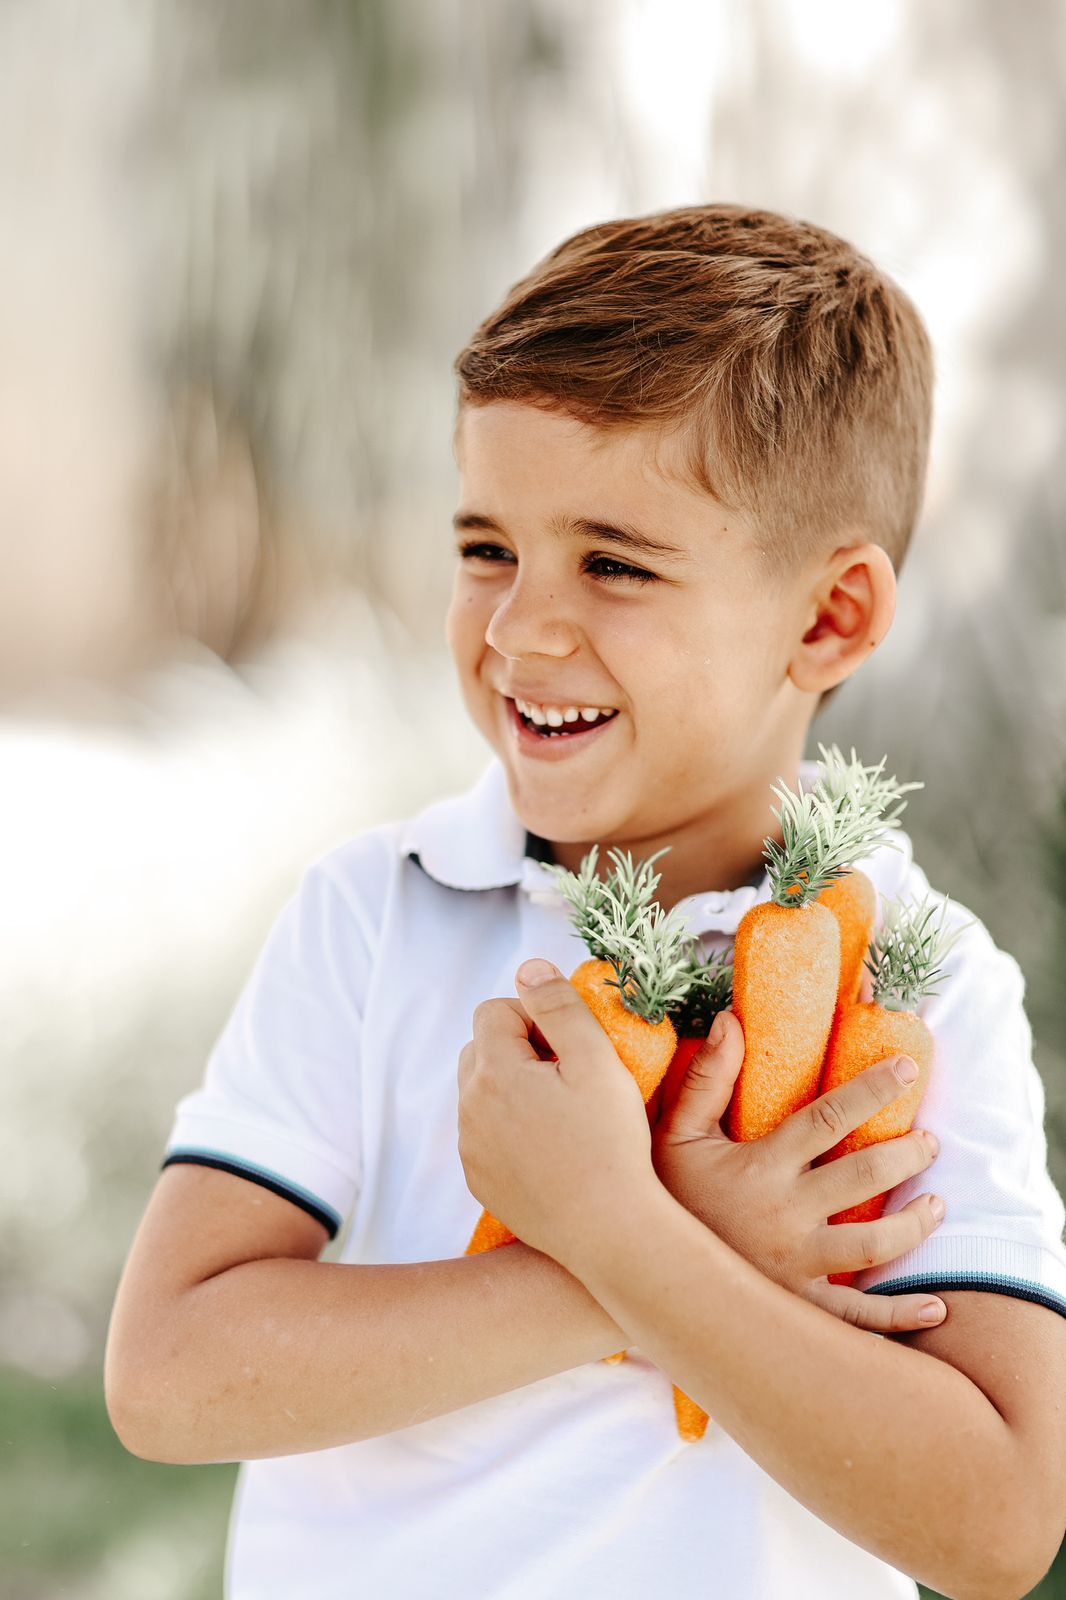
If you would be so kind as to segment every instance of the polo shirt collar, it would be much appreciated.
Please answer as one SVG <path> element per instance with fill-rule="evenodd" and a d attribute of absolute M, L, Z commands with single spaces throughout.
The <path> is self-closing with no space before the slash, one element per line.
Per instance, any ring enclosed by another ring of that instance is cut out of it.
<path fill-rule="evenodd" d="M 459 890 L 481 890 L 525 884 L 527 866 L 538 869 L 536 876 L 551 884 L 552 878 L 532 856 L 532 839 L 512 808 L 503 764 L 494 756 L 478 781 L 469 791 L 434 802 L 408 822 L 400 844 L 402 854 L 417 856 L 420 865 L 438 883 Z"/>
<path fill-rule="evenodd" d="M 495 755 L 475 785 L 467 792 L 433 802 L 406 824 L 399 847 L 403 855 L 415 857 L 424 871 L 443 886 L 466 891 L 518 886 L 540 903 L 565 903 L 554 879 L 538 856 L 538 839 L 528 832 L 512 808 L 503 764 Z M 735 933 L 742 916 L 753 905 L 770 898 L 770 881 L 765 869 L 760 882 L 728 890 L 708 891 L 685 897 L 677 906 L 685 912 L 695 933 L 712 932 Z M 817 778 L 818 762 L 802 760 L 799 771 L 802 788 L 806 788 Z"/>

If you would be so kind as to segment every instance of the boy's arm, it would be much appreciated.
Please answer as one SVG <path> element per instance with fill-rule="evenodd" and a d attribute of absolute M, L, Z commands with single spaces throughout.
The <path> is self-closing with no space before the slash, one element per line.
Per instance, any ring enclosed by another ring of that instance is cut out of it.
<path fill-rule="evenodd" d="M 251 1181 L 201 1166 L 176 1164 L 161 1173 L 132 1247 L 116 1296 L 105 1357 L 105 1391 L 111 1421 L 124 1445 L 140 1457 L 170 1463 L 206 1463 L 301 1453 L 370 1438 L 471 1405 L 618 1351 L 627 1343 L 619 1327 L 563 1265 L 520 1242 L 481 1255 L 406 1265 L 355 1265 L 319 1262 L 327 1229 L 304 1211 Z"/>
<path fill-rule="evenodd" d="M 943 1593 L 971 1600 L 1008 1600 L 1028 1593 L 1046 1572 L 1059 1545 L 1066 1499 L 1066 1320 L 1043 1306 L 994 1294 L 944 1293 L 950 1315 L 940 1328 L 893 1341 L 851 1327 L 767 1278 L 702 1225 L 657 1182 L 631 1197 L 627 1216 L 605 1215 L 602 1228 L 580 1234 L 567 1264 L 639 1347 L 761 1466 L 805 1506 L 848 1538 Z"/>

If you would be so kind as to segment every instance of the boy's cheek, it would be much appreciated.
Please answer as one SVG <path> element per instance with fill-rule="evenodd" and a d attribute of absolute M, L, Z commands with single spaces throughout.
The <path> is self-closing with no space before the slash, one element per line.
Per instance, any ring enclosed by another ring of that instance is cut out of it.
<path fill-rule="evenodd" d="M 484 698 L 485 691 L 478 678 L 478 657 L 461 629 L 450 628 L 446 629 L 446 640 L 455 668 L 460 688 L 468 703 L 479 694 Z"/>
<path fill-rule="evenodd" d="M 494 697 L 485 677 L 485 660 L 487 649 L 482 631 L 470 627 L 469 619 L 465 621 L 461 618 L 446 628 L 447 644 L 456 668 L 461 686 L 469 699 L 475 698 L 485 704 Z"/>
<path fill-rule="evenodd" d="M 463 667 L 462 635 L 454 601 L 446 613 L 444 631 L 446 644 L 453 658 L 458 666 Z"/>

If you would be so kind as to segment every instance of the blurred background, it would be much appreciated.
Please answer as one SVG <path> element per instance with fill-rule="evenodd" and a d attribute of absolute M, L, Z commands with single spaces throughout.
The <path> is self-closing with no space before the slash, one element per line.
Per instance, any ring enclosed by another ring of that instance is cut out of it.
<path fill-rule="evenodd" d="M 156 1176 L 176 1100 L 193 1086 L 272 920 L 309 859 L 356 831 L 473 783 L 490 754 L 466 720 L 442 638 L 452 568 L 454 354 L 511 283 L 571 231 L 605 218 L 718 198 L 782 210 L 843 233 L 899 280 L 925 315 L 938 353 L 938 412 L 926 512 L 902 576 L 899 617 L 883 649 L 813 725 L 812 742 L 833 740 L 924 784 L 904 818 L 932 883 L 972 908 L 1026 971 L 1054 1180 L 1066 1188 L 1066 440 L 1064 436 L 1066 11 L 1052 0 L 1007 9 L 994 0 L 880 0 L 485 0 L 0 0 L 0 814 L 3 818 L 0 995 L 4 1096 L 0 1159 L 0 1566 L 11 1600 L 205 1600 L 218 1594 L 234 1467 L 170 1468 L 128 1456 L 109 1429 L 100 1386 L 104 1339 L 119 1272 Z M 1066 1596 L 1062 1557 L 1039 1594 Z"/>

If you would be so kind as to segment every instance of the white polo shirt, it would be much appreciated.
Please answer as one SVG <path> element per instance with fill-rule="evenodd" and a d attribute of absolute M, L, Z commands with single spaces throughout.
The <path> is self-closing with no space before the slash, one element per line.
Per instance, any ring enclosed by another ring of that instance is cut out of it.
<path fill-rule="evenodd" d="M 432 804 L 414 819 L 369 829 L 314 861 L 279 916 L 208 1062 L 203 1086 L 179 1101 L 165 1160 L 217 1165 L 283 1195 L 326 1223 L 346 1263 L 400 1263 L 462 1257 L 482 1208 L 468 1190 L 457 1148 L 457 1062 L 479 1000 L 514 994 L 513 972 L 526 956 L 544 955 L 569 973 L 586 955 L 536 845 L 511 808 L 503 767 L 496 757 L 470 792 Z M 241 1463 L 227 1551 L 227 1600 L 643 1600 L 660 1593 L 677 1600 L 846 1600 L 917 1596 L 913 1581 L 843 1537 L 790 1496 L 711 1421 L 703 1441 L 686 1445 L 677 1435 L 670 1379 L 633 1346 L 625 1363 L 594 1362 L 385 1436 L 317 1452 Z M 904 1258 L 859 1277 L 858 1285 L 889 1293 L 915 1286 L 996 1290 L 1066 1312 L 1064 1208 L 1046 1170 L 1042 1085 L 1033 1064 L 1020 969 L 979 923 L 964 933 L 950 956 L 941 993 L 920 1008 L 936 1039 L 936 1065 L 919 1118 L 941 1141 L 932 1170 L 894 1190 L 890 1211 L 931 1184 L 946 1199 L 946 1219 L 931 1239 Z M 757 886 L 694 895 L 680 903 L 709 947 L 729 946 L 743 912 L 770 894 L 766 878 Z M 928 888 L 901 831 L 898 852 L 884 847 L 861 864 L 885 896 Z M 808 786 L 818 768 L 805 761 L 800 778 Z M 949 921 L 970 915 L 954 902 Z"/>

